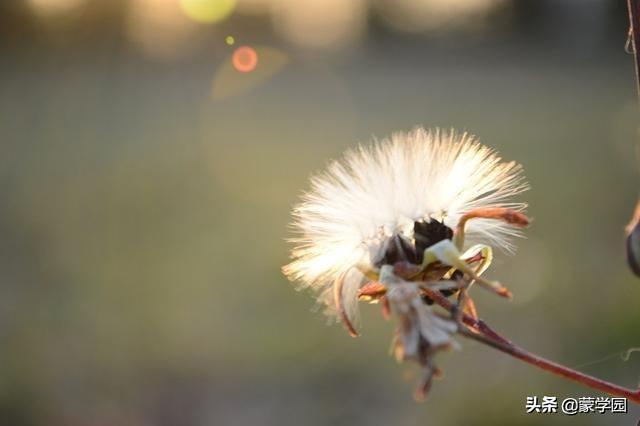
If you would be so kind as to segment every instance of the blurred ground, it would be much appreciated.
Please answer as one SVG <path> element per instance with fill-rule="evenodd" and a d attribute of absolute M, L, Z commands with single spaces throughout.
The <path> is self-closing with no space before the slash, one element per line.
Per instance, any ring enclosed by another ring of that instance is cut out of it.
<path fill-rule="evenodd" d="M 278 26 L 292 18 L 234 11 L 222 21 L 195 25 L 191 34 L 178 23 L 132 32 L 130 2 L 89 1 L 51 12 L 32 3 L 14 0 L 0 6 L 0 198 L 0 424 L 7 425 L 420 425 L 628 425 L 640 418 L 640 409 L 632 406 L 628 415 L 524 415 L 524 401 L 528 395 L 598 396 L 593 392 L 543 373 L 472 342 L 462 341 L 464 350 L 441 357 L 447 377 L 435 385 L 429 400 L 421 405 L 411 400 L 414 370 L 395 363 L 387 353 L 392 329 L 373 307 L 364 307 L 363 337 L 354 341 L 339 327 L 327 327 L 308 296 L 294 291 L 278 269 L 287 262 L 289 210 L 311 175 L 351 145 L 419 125 L 464 128 L 524 167 L 532 188 L 525 196 L 534 224 L 514 256 L 501 255 L 489 275 L 509 284 L 516 297 L 511 304 L 477 292 L 482 317 L 527 348 L 575 367 L 640 344 L 640 284 L 625 267 L 622 232 L 639 192 L 634 138 L 638 118 L 632 58 L 624 52 L 627 24 L 623 1 L 502 2 L 479 29 L 457 22 L 399 32 L 377 8 L 362 16 L 339 10 L 338 16 L 353 16 L 361 30 L 330 42 L 304 39 L 300 39 Z M 634 355 L 627 363 L 615 356 L 583 369 L 629 387 L 640 382 L 640 360 Z M 229 60 L 235 46 L 246 44 L 258 51 L 258 67 L 245 75 L 234 70 Z M 147 2 L 143 15 L 155 20 L 169 1 Z M 235 36 L 236 45 L 226 45 L 225 36 Z"/>

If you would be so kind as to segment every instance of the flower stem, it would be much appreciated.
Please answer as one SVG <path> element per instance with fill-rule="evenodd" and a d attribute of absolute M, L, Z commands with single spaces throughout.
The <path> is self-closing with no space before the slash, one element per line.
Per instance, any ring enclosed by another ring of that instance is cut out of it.
<path fill-rule="evenodd" d="M 472 331 L 469 328 L 462 326 L 458 332 L 463 336 L 475 340 L 514 357 L 534 366 L 551 373 L 582 384 L 586 386 L 603 392 L 608 394 L 627 398 L 630 401 L 640 404 L 640 390 L 626 388 L 586 374 L 582 373 L 529 352 L 511 343 L 507 343 L 495 340 L 483 334 Z"/>
<path fill-rule="evenodd" d="M 465 313 L 461 313 L 461 321 L 477 330 L 487 336 L 495 340 L 506 344 L 510 344 L 510 341 L 496 332 L 482 320 L 471 316 Z M 425 286 L 426 287 L 421 287 L 424 293 L 437 304 L 450 312 L 455 317 L 457 306 L 444 296 L 439 291 L 435 291 Z"/>
<path fill-rule="evenodd" d="M 640 404 L 640 389 L 629 389 L 583 373 L 546 359 L 516 346 L 512 342 L 495 331 L 480 319 L 474 318 L 464 313 L 461 319 L 462 323 L 458 332 L 463 336 L 491 347 L 541 369 L 611 395 L 625 397 L 630 401 Z M 423 291 L 437 304 L 450 312 L 455 317 L 457 306 L 450 301 L 438 291 L 434 291 L 426 287 L 422 287 Z"/>
<path fill-rule="evenodd" d="M 629 34 L 629 46 L 634 56 L 637 81 L 637 89 L 640 97 L 640 55 L 638 55 L 637 47 L 640 47 L 640 1 L 636 0 L 627 0 L 630 27 Z"/>

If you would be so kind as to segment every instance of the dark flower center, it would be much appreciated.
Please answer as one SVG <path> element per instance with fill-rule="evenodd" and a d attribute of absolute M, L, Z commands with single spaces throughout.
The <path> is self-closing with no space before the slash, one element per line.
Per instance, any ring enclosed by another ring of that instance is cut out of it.
<path fill-rule="evenodd" d="M 395 234 L 389 241 L 384 255 L 380 262 L 381 265 L 386 264 L 394 264 L 400 261 L 406 261 L 415 264 L 421 264 L 423 259 L 423 254 L 424 250 L 438 242 L 447 239 L 452 239 L 453 235 L 453 229 L 434 219 L 427 222 L 423 221 L 418 221 L 414 222 L 414 242 L 399 234 Z"/>

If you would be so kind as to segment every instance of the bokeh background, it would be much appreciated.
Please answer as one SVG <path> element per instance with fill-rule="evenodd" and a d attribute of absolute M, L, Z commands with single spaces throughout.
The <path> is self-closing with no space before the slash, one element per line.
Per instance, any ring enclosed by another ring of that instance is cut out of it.
<path fill-rule="evenodd" d="M 309 295 L 298 292 L 279 272 L 288 259 L 289 212 L 310 176 L 351 145 L 419 125 L 462 128 L 478 135 L 482 141 L 523 164 L 532 188 L 524 197 L 534 222 L 515 255 L 500 254 L 490 275 L 508 284 L 516 295 L 511 304 L 477 290 L 476 297 L 482 317 L 522 345 L 548 357 L 630 387 L 640 383 L 640 355 L 623 362 L 619 353 L 640 344 L 640 285 L 624 264 L 623 229 L 638 195 L 637 107 L 632 56 L 625 52 L 628 23 L 624 0 L 7 0 L 0 7 L 0 425 L 240 426 L 254 425 L 631 425 L 640 417 L 640 409 L 631 406 L 628 415 L 525 415 L 525 396 L 599 396 L 595 392 L 556 378 L 468 340 L 462 350 L 439 357 L 446 379 L 436 383 L 426 403 L 411 400 L 417 371 L 394 362 L 388 352 L 393 325 L 382 320 L 376 306 L 364 306 L 362 338 L 351 340 L 340 326 L 328 327 Z"/>

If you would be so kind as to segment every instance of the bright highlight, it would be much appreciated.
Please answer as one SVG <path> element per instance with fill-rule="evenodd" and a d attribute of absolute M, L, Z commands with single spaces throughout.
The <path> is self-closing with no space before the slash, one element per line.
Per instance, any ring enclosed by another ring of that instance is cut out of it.
<path fill-rule="evenodd" d="M 232 56 L 232 63 L 235 69 L 240 72 L 249 72 L 253 71 L 256 67 L 258 62 L 258 56 L 256 51 L 252 48 L 248 46 L 241 46 L 235 50 Z"/>
<path fill-rule="evenodd" d="M 180 0 L 180 2 L 182 9 L 187 16 L 195 21 L 202 23 L 213 23 L 221 21 L 228 17 L 232 13 L 236 6 L 236 0 Z"/>
<path fill-rule="evenodd" d="M 28 2 L 31 7 L 36 13 L 45 15 L 68 12 L 82 5 L 86 0 L 28 0 Z"/>

